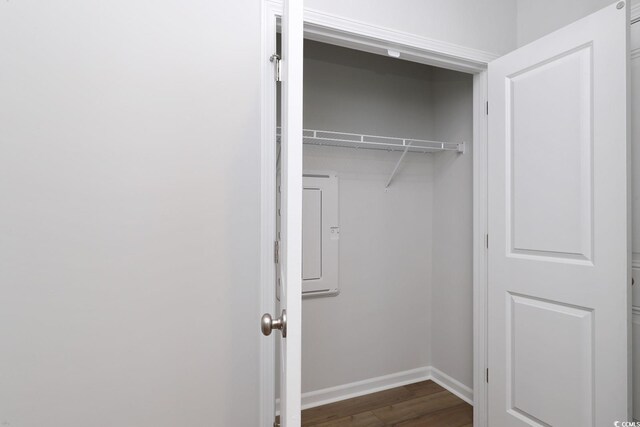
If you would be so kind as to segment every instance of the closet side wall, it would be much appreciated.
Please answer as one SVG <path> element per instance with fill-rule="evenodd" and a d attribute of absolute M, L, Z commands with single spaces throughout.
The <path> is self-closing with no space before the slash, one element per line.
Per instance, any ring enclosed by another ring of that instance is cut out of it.
<path fill-rule="evenodd" d="M 430 364 L 428 343 L 432 224 L 432 158 L 428 155 L 409 153 L 398 175 L 386 192 L 385 184 L 401 153 L 379 151 L 305 146 L 304 170 L 332 170 L 338 172 L 340 213 L 340 296 L 305 299 L 303 305 L 303 393 L 423 367 Z M 309 41 L 305 46 L 305 82 L 304 125 L 308 128 L 423 138 L 431 137 L 433 128 L 428 67 Z"/>
<path fill-rule="evenodd" d="M 433 268 L 433 280 L 431 302 L 431 352 L 432 366 L 470 388 L 473 386 L 473 256 L 473 170 L 472 166 L 473 154 L 473 84 L 471 75 L 434 68 L 432 93 L 436 138 L 444 140 L 467 141 L 465 154 L 441 153 L 434 157 Z"/>

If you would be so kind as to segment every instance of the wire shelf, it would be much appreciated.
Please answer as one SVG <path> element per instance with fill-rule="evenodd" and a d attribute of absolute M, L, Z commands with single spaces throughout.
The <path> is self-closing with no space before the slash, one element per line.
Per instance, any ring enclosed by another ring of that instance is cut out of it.
<path fill-rule="evenodd" d="M 330 131 L 303 129 L 303 144 L 321 146 L 329 146 L 346 148 L 379 150 L 393 152 L 402 152 L 402 153 L 384 187 L 388 188 L 398 172 L 403 160 L 408 152 L 425 153 L 433 153 L 449 151 L 461 153 L 465 153 L 465 141 L 460 143 L 439 141 L 413 139 L 349 133 Z M 277 138 L 279 139 L 281 135 L 281 128 L 277 127 Z"/>
<path fill-rule="evenodd" d="M 465 143 L 426 140 L 359 134 L 321 130 L 303 129 L 303 143 L 308 145 L 327 146 L 361 149 L 369 149 L 387 151 L 413 152 L 424 153 L 434 153 L 446 151 L 451 151 L 464 153 Z M 277 127 L 277 135 L 280 136 L 281 130 Z"/>

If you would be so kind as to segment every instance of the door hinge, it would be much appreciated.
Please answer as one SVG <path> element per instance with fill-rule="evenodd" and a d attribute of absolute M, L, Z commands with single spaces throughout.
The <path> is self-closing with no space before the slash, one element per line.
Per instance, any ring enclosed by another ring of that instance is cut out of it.
<path fill-rule="evenodd" d="M 279 263 L 279 241 L 277 240 L 275 241 L 274 242 L 274 263 L 277 264 Z"/>
<path fill-rule="evenodd" d="M 489 383 L 489 370 L 487 367 L 486 372 L 486 382 Z"/>
<path fill-rule="evenodd" d="M 275 81 L 278 82 L 282 81 L 281 78 L 281 56 L 276 53 L 275 53 L 269 58 L 270 62 L 274 63 L 275 67 Z"/>
<path fill-rule="evenodd" d="M 486 247 L 488 250 L 489 246 L 489 238 L 487 233 L 485 236 L 485 241 Z"/>
<path fill-rule="evenodd" d="M 487 100 L 486 105 L 486 115 L 490 114 L 489 113 L 489 105 Z"/>

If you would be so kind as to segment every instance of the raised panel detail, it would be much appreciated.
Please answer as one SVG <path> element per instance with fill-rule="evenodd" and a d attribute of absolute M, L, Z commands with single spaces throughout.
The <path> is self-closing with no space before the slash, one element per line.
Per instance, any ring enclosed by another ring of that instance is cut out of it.
<path fill-rule="evenodd" d="M 507 359 L 509 409 L 510 413 L 531 425 L 567 426 L 572 425 L 593 426 L 593 394 L 593 310 L 521 295 L 507 294 L 507 304 L 509 352 Z"/>
<path fill-rule="evenodd" d="M 510 213 L 507 223 L 511 254 L 590 260 L 592 255 L 592 70 L 592 47 L 588 45 L 561 55 L 507 77 L 507 159 L 507 208 Z"/>
<path fill-rule="evenodd" d="M 320 279 L 322 275 L 322 191 L 318 188 L 304 188 L 303 193 L 303 211 L 302 216 L 303 220 L 302 241 L 302 276 L 303 280 L 307 280 Z"/>

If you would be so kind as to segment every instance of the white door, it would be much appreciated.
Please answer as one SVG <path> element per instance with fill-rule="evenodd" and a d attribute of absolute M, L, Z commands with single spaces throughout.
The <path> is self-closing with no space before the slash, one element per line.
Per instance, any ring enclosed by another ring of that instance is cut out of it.
<path fill-rule="evenodd" d="M 512 426 L 614 426 L 613 422 L 629 420 L 629 298 L 630 288 L 629 249 L 627 107 L 628 5 L 621 1 L 504 56 L 489 64 L 489 308 L 489 425 L 493 427 Z"/>
<path fill-rule="evenodd" d="M 299 427 L 301 419 L 301 331 L 302 237 L 302 197 L 303 185 L 302 158 L 303 150 L 302 146 L 303 124 L 302 118 L 303 98 L 303 0 L 285 0 L 282 23 L 282 107 L 281 183 L 280 187 L 281 207 L 280 253 L 281 281 L 280 307 L 286 311 L 286 337 L 281 338 L 280 383 L 280 413 L 281 425 L 287 427 Z"/>
<path fill-rule="evenodd" d="M 630 28 L 630 52 L 631 88 L 630 92 L 632 116 L 631 123 L 632 169 L 633 180 L 632 184 L 633 196 L 633 242 L 632 246 L 633 250 L 633 274 L 636 285 L 633 286 L 632 311 L 633 363 L 633 414 L 635 419 L 640 419 L 640 145 L 640 97 L 640 22 L 636 21 Z"/>

